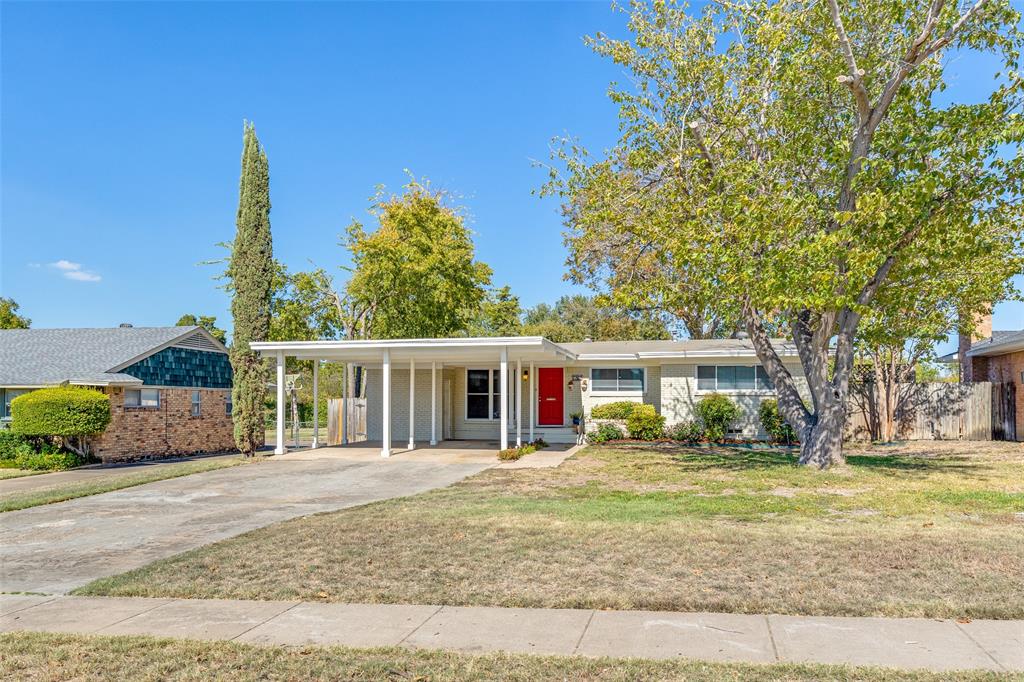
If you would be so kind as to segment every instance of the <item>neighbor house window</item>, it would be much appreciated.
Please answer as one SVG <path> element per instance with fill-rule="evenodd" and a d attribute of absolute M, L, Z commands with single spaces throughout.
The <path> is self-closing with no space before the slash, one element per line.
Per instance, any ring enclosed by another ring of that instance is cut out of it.
<path fill-rule="evenodd" d="M 697 366 L 697 373 L 698 390 L 705 391 L 770 391 L 774 389 L 765 369 L 759 366 L 710 365 L 712 366 Z"/>
<path fill-rule="evenodd" d="M 160 406 L 160 393 L 159 389 L 126 389 L 124 403 L 126 407 L 150 407 L 154 408 Z"/>
<path fill-rule="evenodd" d="M 492 369 L 467 369 L 466 403 L 466 415 L 468 419 L 500 419 L 501 411 L 500 370 Z"/>
<path fill-rule="evenodd" d="M 198 417 L 201 415 L 201 392 L 197 390 L 193 390 L 191 393 L 191 416 Z"/>
<path fill-rule="evenodd" d="M 11 419 L 11 413 L 10 404 L 13 399 L 30 391 L 27 389 L 0 389 L 0 396 L 2 396 L 2 412 L 0 412 L 0 418 L 7 419 Z"/>
<path fill-rule="evenodd" d="M 228 391 L 226 394 L 225 405 L 225 414 L 228 416 L 232 416 L 233 412 L 233 401 L 232 392 Z"/>
<path fill-rule="evenodd" d="M 602 392 L 643 392 L 645 387 L 645 370 L 641 368 L 592 368 L 591 373 L 591 391 Z"/>

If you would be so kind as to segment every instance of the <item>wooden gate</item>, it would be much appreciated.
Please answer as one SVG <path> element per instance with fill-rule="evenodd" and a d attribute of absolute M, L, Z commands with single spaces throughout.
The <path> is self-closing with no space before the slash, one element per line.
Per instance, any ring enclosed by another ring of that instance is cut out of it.
<path fill-rule="evenodd" d="M 992 429 L 993 439 L 1000 440 L 1014 441 L 1017 437 L 1016 430 L 1016 400 L 1014 383 L 993 383 L 991 389 L 992 419 Z"/>
<path fill-rule="evenodd" d="M 328 400 L 328 445 L 340 445 L 342 441 L 342 434 L 343 416 L 347 426 L 349 442 L 365 441 L 367 437 L 366 430 L 366 398 L 332 399 Z"/>

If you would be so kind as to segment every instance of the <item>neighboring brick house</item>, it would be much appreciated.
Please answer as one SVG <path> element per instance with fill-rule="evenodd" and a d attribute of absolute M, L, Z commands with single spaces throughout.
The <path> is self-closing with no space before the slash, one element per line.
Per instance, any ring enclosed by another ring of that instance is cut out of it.
<path fill-rule="evenodd" d="M 998 412 L 1005 411 L 1004 419 L 999 419 L 998 413 L 995 421 L 1001 422 L 994 425 L 999 436 L 1011 440 L 1024 441 L 1024 330 L 1014 331 L 992 331 L 991 315 L 980 319 L 975 334 L 971 337 L 961 337 L 958 354 L 961 372 L 961 382 L 989 382 L 1002 385 L 996 388 L 993 407 Z"/>
<path fill-rule="evenodd" d="M 111 422 L 103 434 L 91 440 L 91 451 L 105 462 L 234 450 L 231 404 L 232 373 L 226 347 L 199 326 L 144 328 L 125 325 L 115 328 L 0 330 L 0 420 L 10 420 L 10 400 L 18 395 L 42 387 L 67 384 L 93 387 L 110 396 Z"/>

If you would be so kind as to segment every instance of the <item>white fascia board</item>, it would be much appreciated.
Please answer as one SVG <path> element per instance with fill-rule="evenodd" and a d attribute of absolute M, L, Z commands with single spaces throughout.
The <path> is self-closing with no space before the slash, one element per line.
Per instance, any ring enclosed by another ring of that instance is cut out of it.
<path fill-rule="evenodd" d="M 576 356 L 577 361 L 636 361 L 644 357 L 643 354 L 633 353 L 621 353 L 617 354 L 613 353 L 584 353 Z"/>
<path fill-rule="evenodd" d="M 636 353 L 640 359 L 690 359 L 732 357 L 756 357 L 756 351 L 752 349 L 720 349 L 718 350 L 676 351 L 664 351 L 644 352 Z M 775 349 L 779 355 L 784 357 L 797 356 L 796 349 Z"/>
<path fill-rule="evenodd" d="M 477 337 L 379 340 L 340 340 L 265 342 L 250 342 L 250 348 L 265 355 L 280 352 L 297 352 L 323 350 L 341 351 L 348 350 L 390 350 L 470 349 L 512 347 L 525 348 L 539 348 L 573 360 L 575 355 L 558 345 L 542 337 Z"/>
<path fill-rule="evenodd" d="M 69 380 L 65 383 L 72 385 L 81 386 L 100 386 L 105 387 L 128 386 L 138 386 L 143 385 L 143 380 L 127 381 L 110 381 L 86 380 Z"/>

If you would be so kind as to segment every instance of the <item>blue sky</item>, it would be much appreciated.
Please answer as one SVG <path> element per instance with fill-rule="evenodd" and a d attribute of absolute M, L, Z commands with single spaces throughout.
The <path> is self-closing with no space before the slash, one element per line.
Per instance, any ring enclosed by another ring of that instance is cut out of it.
<path fill-rule="evenodd" d="M 233 238 L 242 120 L 253 120 L 270 158 L 275 254 L 294 270 L 316 264 L 333 270 L 346 259 L 337 237 L 354 216 L 365 220 L 368 201 L 378 183 L 396 190 L 406 181 L 405 168 L 459 194 L 471 215 L 479 257 L 493 267 L 495 285 L 509 284 L 527 306 L 573 291 L 562 279 L 564 255 L 556 203 L 531 196 L 546 176 L 530 160 L 547 158 L 550 137 L 568 132 L 581 137 L 592 150 L 609 146 L 616 135 L 615 110 L 605 96 L 608 82 L 622 75 L 582 45 L 582 36 L 601 30 L 620 34 L 624 22 L 604 3 L 127 3 L 4 3 L 2 7 L 2 225 L 0 229 L 0 294 L 14 297 L 37 326 L 171 325 L 182 313 L 211 314 L 228 323 L 227 298 L 212 278 L 217 269 L 197 263 L 223 255 L 215 243 Z M 967 57 L 953 63 L 949 98 L 971 100 L 982 95 L 992 65 Z M 1003 303 L 996 311 L 996 328 L 1022 327 L 1024 305 Z"/>

